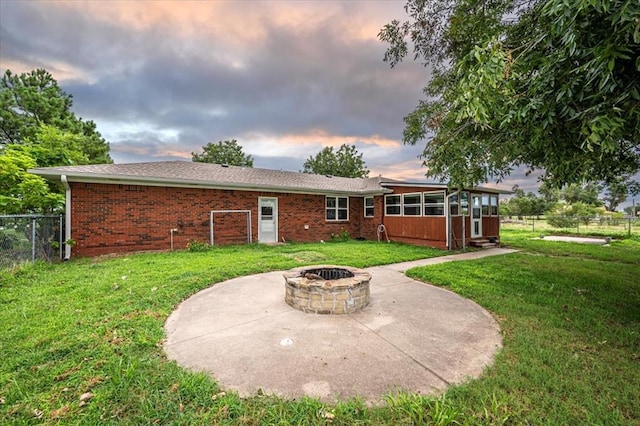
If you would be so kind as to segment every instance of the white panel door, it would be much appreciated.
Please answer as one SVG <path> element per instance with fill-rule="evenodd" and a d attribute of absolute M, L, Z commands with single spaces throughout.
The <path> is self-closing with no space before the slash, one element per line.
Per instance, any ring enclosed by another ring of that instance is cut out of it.
<path fill-rule="evenodd" d="M 273 243 L 278 241 L 278 198 L 273 198 L 259 197 L 258 218 L 258 238 L 260 243 Z"/>
<path fill-rule="evenodd" d="M 482 236 L 482 200 L 481 195 L 472 195 L 472 200 L 471 223 L 471 238 L 476 238 Z"/>

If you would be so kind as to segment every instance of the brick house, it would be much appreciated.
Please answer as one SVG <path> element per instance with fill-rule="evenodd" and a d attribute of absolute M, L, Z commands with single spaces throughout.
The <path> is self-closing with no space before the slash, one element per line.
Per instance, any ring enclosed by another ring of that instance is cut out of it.
<path fill-rule="evenodd" d="M 34 169 L 29 172 L 62 183 L 66 189 L 66 239 L 74 239 L 73 256 L 92 256 L 118 252 L 184 248 L 190 239 L 215 244 L 252 242 L 269 243 L 293 241 L 302 242 L 326 240 L 345 231 L 352 237 L 370 240 L 384 239 L 431 246 L 444 249 L 460 247 L 464 244 L 499 240 L 498 196 L 501 191 L 487 188 L 453 191 L 441 184 L 403 182 L 384 178 L 348 178 L 214 164 L 174 161 L 145 163 L 68 166 Z M 67 258 L 72 254 L 67 247 Z"/>

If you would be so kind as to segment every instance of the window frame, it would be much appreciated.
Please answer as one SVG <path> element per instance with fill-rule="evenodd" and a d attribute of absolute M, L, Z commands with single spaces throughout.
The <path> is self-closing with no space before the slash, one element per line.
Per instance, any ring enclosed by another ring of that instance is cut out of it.
<path fill-rule="evenodd" d="M 490 205 L 489 203 L 490 216 L 499 216 L 499 195 L 497 194 L 490 194 L 490 201 L 489 199 Z"/>
<path fill-rule="evenodd" d="M 422 213 L 423 217 L 445 217 L 447 212 L 446 193 L 444 190 L 438 190 L 436 191 L 427 191 L 423 192 L 422 201 L 423 206 Z M 427 206 L 426 199 L 428 195 L 433 195 L 435 194 L 442 194 L 442 202 L 434 203 L 430 203 L 429 206 L 431 208 L 437 207 L 436 208 L 442 207 L 442 214 L 427 214 Z"/>
<path fill-rule="evenodd" d="M 384 200 L 384 208 L 385 216 L 394 216 L 398 217 L 402 216 L 402 194 L 386 194 Z M 397 206 L 398 208 L 398 213 L 396 214 L 391 214 L 388 212 L 388 208 L 391 207 L 395 207 Z M 389 204 L 387 199 L 397 197 L 398 199 L 398 203 L 396 204 Z"/>
<path fill-rule="evenodd" d="M 481 196 L 481 216 L 486 217 L 490 216 L 490 195 L 486 193 L 482 193 Z"/>
<path fill-rule="evenodd" d="M 342 222 L 349 221 L 349 196 L 330 196 L 326 195 L 325 198 L 325 221 L 330 222 Z M 340 199 L 346 199 L 346 207 L 340 207 Z M 346 211 L 346 218 L 340 218 L 340 211 Z M 328 212 L 333 211 L 335 218 L 329 218 Z M 330 207 L 329 204 L 329 200 L 334 200 L 335 205 Z"/>
<path fill-rule="evenodd" d="M 423 217 L 423 197 L 421 192 L 416 192 L 414 193 L 405 193 L 401 194 L 401 212 L 402 216 L 409 217 Z M 416 195 L 418 198 L 418 203 L 406 203 L 405 200 L 406 197 L 415 197 Z M 413 208 L 418 207 L 418 211 L 417 214 L 406 214 L 406 207 Z"/>
<path fill-rule="evenodd" d="M 375 217 L 375 201 L 373 196 L 366 196 L 363 201 L 364 207 L 364 217 L 367 218 L 371 218 Z M 371 200 L 371 206 L 367 205 L 367 200 Z M 368 214 L 368 213 L 370 209 L 370 214 Z"/>

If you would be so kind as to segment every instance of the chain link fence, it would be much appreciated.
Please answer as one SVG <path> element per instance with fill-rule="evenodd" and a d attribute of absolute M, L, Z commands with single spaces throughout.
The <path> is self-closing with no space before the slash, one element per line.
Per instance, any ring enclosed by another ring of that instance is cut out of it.
<path fill-rule="evenodd" d="M 62 259 L 63 253 L 64 217 L 60 215 L 0 215 L 0 268 L 10 267 L 22 262 L 40 260 L 50 261 Z"/>
<path fill-rule="evenodd" d="M 513 217 L 501 216 L 501 229 L 513 229 L 526 230 L 534 232 L 539 232 L 548 231 L 560 233 L 611 236 L 640 236 L 640 218 L 627 216 L 623 217 L 612 217 L 608 216 L 596 217 L 568 216 Z"/>

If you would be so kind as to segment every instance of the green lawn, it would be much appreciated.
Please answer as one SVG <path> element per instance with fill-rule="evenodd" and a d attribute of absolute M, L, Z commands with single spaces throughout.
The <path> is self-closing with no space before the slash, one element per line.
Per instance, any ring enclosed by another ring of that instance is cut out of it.
<path fill-rule="evenodd" d="M 182 252 L 147 254 L 20 267 L 0 274 L 0 423 L 129 424 L 362 424 L 524 424 L 616 424 L 640 422 L 640 344 L 640 241 L 628 240 L 605 247 L 588 247 L 530 240 L 525 233 L 506 233 L 501 240 L 527 252 L 475 261 L 452 263 L 411 270 L 412 276 L 446 286 L 484 306 L 494 314 L 504 330 L 504 348 L 482 378 L 449 390 L 443 397 L 431 398 L 408 394 L 388 395 L 386 407 L 369 408 L 356 399 L 329 406 L 312 399 L 289 401 L 263 395 L 242 399 L 232 392 L 224 393 L 209 376 L 187 372 L 165 358 L 161 346 L 164 320 L 181 300 L 213 283 L 241 275 L 290 268 L 306 264 L 333 263 L 363 267 L 447 254 L 433 249 L 394 244 L 362 242 L 229 247 L 198 253 Z"/>

